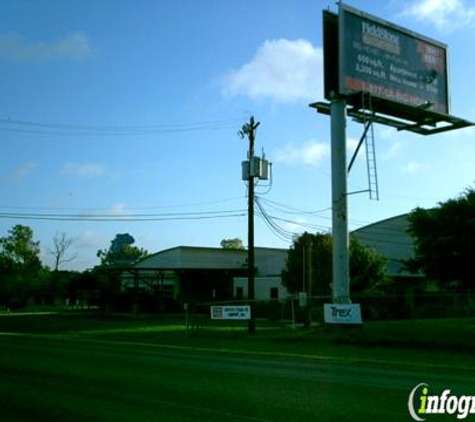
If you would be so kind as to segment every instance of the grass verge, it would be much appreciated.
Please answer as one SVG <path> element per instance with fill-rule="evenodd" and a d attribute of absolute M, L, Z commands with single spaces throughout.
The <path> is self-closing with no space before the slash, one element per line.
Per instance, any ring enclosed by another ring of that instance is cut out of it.
<path fill-rule="evenodd" d="M 370 322 L 360 327 L 338 327 L 322 326 L 307 330 L 299 328 L 295 330 L 285 324 L 258 320 L 258 331 L 252 335 L 248 334 L 244 323 L 205 321 L 197 327 L 186 330 L 184 317 L 172 317 L 109 315 L 88 313 L 11 316 L 0 316 L 0 333 L 19 333 L 123 342 L 146 343 L 165 346 L 220 350 L 228 352 L 268 354 L 293 357 L 349 360 L 393 363 L 412 362 L 417 365 L 465 368 L 475 367 L 475 358 L 472 352 L 475 347 L 475 319 L 453 319 Z"/>

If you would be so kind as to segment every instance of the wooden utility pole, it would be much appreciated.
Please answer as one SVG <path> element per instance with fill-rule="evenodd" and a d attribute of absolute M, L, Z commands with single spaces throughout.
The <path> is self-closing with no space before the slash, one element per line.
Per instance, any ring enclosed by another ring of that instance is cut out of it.
<path fill-rule="evenodd" d="M 307 239 L 306 245 L 304 242 L 305 253 L 306 257 L 306 268 L 305 268 L 307 284 L 306 285 L 307 301 L 305 313 L 306 313 L 305 322 L 305 328 L 311 328 L 312 318 L 312 283 L 313 274 L 312 271 L 313 260 L 312 251 L 312 238 L 310 235 Z"/>
<path fill-rule="evenodd" d="M 254 242 L 254 192 L 255 184 L 254 180 L 256 176 L 253 168 L 255 132 L 260 123 L 255 121 L 253 116 L 252 116 L 249 123 L 244 125 L 239 134 L 241 138 L 248 137 L 249 141 L 249 146 L 248 157 L 249 163 L 248 186 L 248 298 L 251 309 L 251 315 L 248 326 L 249 333 L 254 333 L 256 328 L 253 303 L 255 299 L 255 265 Z"/>

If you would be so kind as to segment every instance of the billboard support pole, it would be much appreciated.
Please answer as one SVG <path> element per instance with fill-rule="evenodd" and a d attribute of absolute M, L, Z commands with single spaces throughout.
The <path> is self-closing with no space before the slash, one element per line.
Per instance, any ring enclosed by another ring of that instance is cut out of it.
<path fill-rule="evenodd" d="M 332 278 L 332 295 L 333 303 L 350 304 L 349 253 L 348 215 L 347 192 L 347 179 L 348 175 L 347 171 L 346 154 L 346 100 L 339 96 L 335 96 L 331 101 L 330 107 L 331 117 L 331 156 L 332 178 L 332 233 L 333 237 Z"/>

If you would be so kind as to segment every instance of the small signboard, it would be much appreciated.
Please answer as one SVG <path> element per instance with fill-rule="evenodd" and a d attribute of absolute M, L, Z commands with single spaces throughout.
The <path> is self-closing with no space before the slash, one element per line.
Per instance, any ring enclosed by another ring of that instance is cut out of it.
<path fill-rule="evenodd" d="M 250 306 L 246 305 L 244 306 L 211 306 L 211 319 L 236 320 L 250 320 L 251 316 Z"/>
<path fill-rule="evenodd" d="M 307 306 L 308 300 L 308 296 L 306 292 L 299 292 L 298 296 L 299 302 L 299 306 L 303 308 Z"/>
<path fill-rule="evenodd" d="M 359 304 L 324 304 L 324 322 L 331 324 L 362 324 L 361 309 Z"/>

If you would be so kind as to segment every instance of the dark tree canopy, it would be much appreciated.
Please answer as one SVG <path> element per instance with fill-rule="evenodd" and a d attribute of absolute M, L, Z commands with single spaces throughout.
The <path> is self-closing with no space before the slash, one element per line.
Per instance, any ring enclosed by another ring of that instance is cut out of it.
<path fill-rule="evenodd" d="M 244 250 L 245 248 L 242 239 L 238 237 L 234 238 L 228 239 L 223 239 L 220 243 L 221 247 L 224 249 L 240 250 Z"/>
<path fill-rule="evenodd" d="M 8 235 L 0 239 L 0 303 L 9 305 L 20 306 L 24 305 L 30 292 L 45 282 L 47 276 L 43 270 L 40 258 L 40 251 L 39 242 L 33 240 L 33 231 L 29 226 L 17 225 L 8 231 Z"/>
<path fill-rule="evenodd" d="M 10 229 L 7 236 L 0 239 L 0 258 L 2 262 L 18 269 L 26 271 L 38 271 L 41 267 L 39 242 L 33 240 L 33 231 L 29 226 L 17 225 Z"/>
<path fill-rule="evenodd" d="M 111 242 L 111 246 L 107 250 L 103 249 L 99 250 L 97 254 L 101 261 L 101 265 L 106 266 L 125 266 L 130 265 L 148 256 L 148 252 L 144 249 L 132 245 L 136 241 L 130 234 L 126 233 L 124 234 L 117 234 Z"/>
<path fill-rule="evenodd" d="M 409 216 L 409 233 L 414 237 L 415 259 L 408 261 L 408 268 L 413 272 L 422 271 L 428 278 L 438 282 L 441 287 L 463 291 L 473 290 L 475 279 L 475 268 L 473 264 L 475 253 L 475 190 L 471 188 L 466 190 L 462 195 L 457 198 L 441 203 L 435 208 L 428 210 L 417 208 Z"/>
<path fill-rule="evenodd" d="M 311 269 L 312 295 L 330 295 L 332 279 L 332 238 L 330 234 L 313 234 L 305 233 L 295 239 L 290 249 L 282 275 L 283 284 L 292 292 L 303 291 L 304 269 L 310 258 L 312 263 Z M 361 293 L 376 289 L 387 280 L 385 268 L 385 258 L 372 249 L 361 244 L 357 238 L 352 238 L 350 244 L 350 276 L 352 292 Z M 311 259 L 308 250 L 309 246 L 311 251 Z"/>
<path fill-rule="evenodd" d="M 305 263 L 309 260 L 307 249 L 311 243 L 312 263 L 312 294 L 329 294 L 331 288 L 332 256 L 331 236 L 327 234 L 314 234 L 305 233 L 295 239 L 289 250 L 285 267 L 282 273 L 282 281 L 289 291 L 294 292 L 304 291 Z"/>
<path fill-rule="evenodd" d="M 352 237 L 350 243 L 350 281 L 352 291 L 359 293 L 376 291 L 384 287 L 388 281 L 388 277 L 385 266 L 387 259 L 382 255 L 372 248 L 362 244 L 357 237 Z"/>

